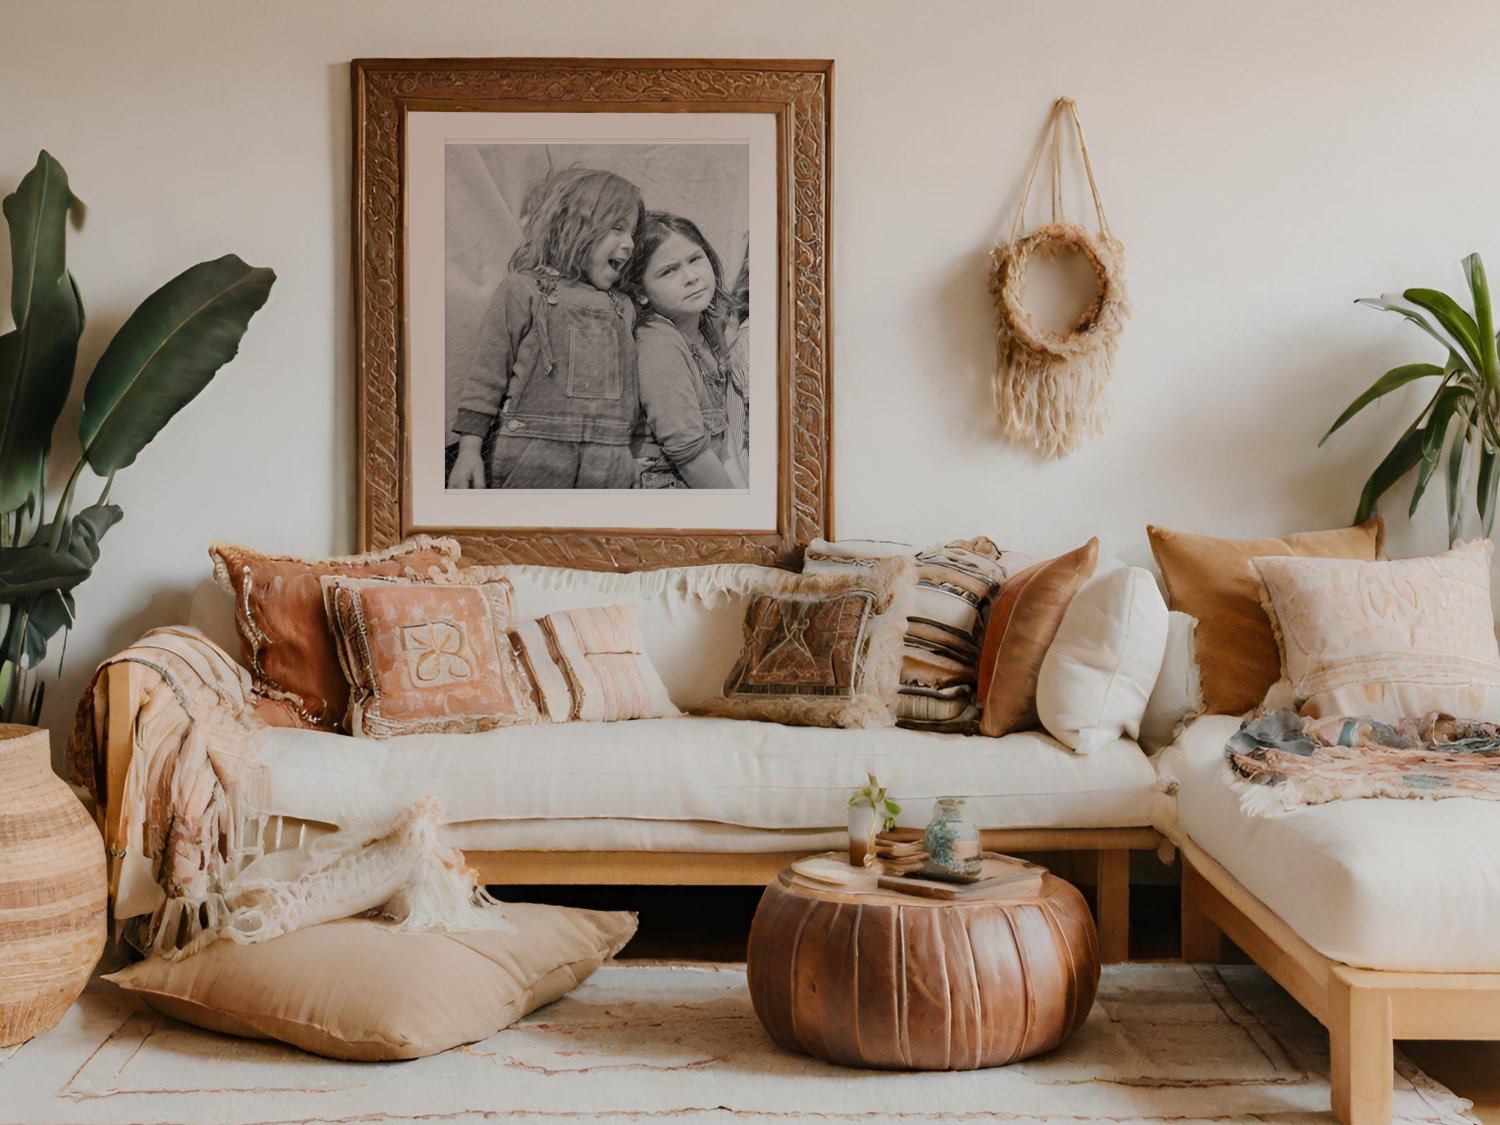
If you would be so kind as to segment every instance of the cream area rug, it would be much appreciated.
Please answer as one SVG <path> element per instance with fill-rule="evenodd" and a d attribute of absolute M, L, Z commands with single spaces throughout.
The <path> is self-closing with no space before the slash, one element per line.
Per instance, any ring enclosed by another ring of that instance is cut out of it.
<path fill-rule="evenodd" d="M 1283 1125 L 1328 1122 L 1327 1039 L 1321 1028 L 1257 969 L 1135 964 L 1105 968 L 1099 1001 L 1081 1032 L 1052 1054 L 1009 1067 L 977 1072 L 910 1074 L 845 1069 L 779 1050 L 766 1037 L 752 1012 L 742 967 L 626 963 L 606 966 L 572 994 L 482 1043 L 411 1063 L 365 1064 L 330 1062 L 277 1044 L 220 1037 L 158 1016 L 106 983 L 95 980 L 59 1027 L 21 1046 L 0 1050 L 0 1122 L 39 1125 L 101 1123 L 227 1125 L 288 1125 L 315 1122 L 736 1122 L 858 1122 L 990 1121 L 1012 1123 L 1268 1122 Z M 1465 1102 L 1399 1059 L 1394 1104 L 1396 1122 L 1473 1123 Z"/>

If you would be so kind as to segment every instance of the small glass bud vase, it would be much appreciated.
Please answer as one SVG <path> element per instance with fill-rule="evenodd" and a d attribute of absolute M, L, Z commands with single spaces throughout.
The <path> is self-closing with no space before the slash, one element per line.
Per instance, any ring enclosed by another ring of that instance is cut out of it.
<path fill-rule="evenodd" d="M 921 872 L 928 877 L 964 882 L 977 880 L 983 865 L 978 829 L 966 818 L 964 798 L 945 797 L 937 799 L 934 814 L 924 833 L 923 842 L 928 858 Z"/>

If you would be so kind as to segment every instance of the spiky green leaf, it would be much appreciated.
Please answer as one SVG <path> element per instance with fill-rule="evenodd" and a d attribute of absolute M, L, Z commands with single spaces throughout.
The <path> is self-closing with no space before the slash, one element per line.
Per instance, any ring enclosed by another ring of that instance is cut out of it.
<path fill-rule="evenodd" d="M 1370 518 L 1375 513 L 1377 501 L 1400 479 L 1422 460 L 1422 445 L 1424 434 L 1414 423 L 1401 437 L 1373 472 L 1363 489 L 1354 521 L 1357 525 Z"/>
<path fill-rule="evenodd" d="M 1441 326 L 1461 344 L 1465 355 L 1476 372 L 1484 371 L 1484 355 L 1478 328 L 1473 317 L 1448 295 L 1436 290 L 1424 288 L 1409 288 L 1402 294 L 1407 300 L 1431 313 Z"/>
<path fill-rule="evenodd" d="M 1458 387 L 1445 387 L 1435 397 L 1426 421 L 1421 428 L 1421 459 L 1417 467 L 1417 476 L 1408 511 L 1409 516 L 1414 515 L 1430 480 L 1436 469 L 1452 423 L 1456 415 L 1466 418 L 1470 397 L 1465 389 Z"/>
<path fill-rule="evenodd" d="M 276 276 L 271 269 L 250 267 L 234 255 L 227 256 L 191 267 L 150 295 L 115 334 L 88 380 L 80 423 L 80 440 L 88 465 L 101 477 L 130 465 L 173 415 L 200 392 L 223 365 L 233 358 L 251 317 L 265 302 Z"/>
<path fill-rule="evenodd" d="M 1457 540 L 1461 524 L 1463 501 L 1461 486 L 1464 454 L 1474 427 L 1477 423 L 1478 406 L 1471 408 L 1463 428 L 1458 431 L 1450 445 L 1446 477 L 1446 504 L 1448 524 L 1448 538 L 1450 545 Z"/>
<path fill-rule="evenodd" d="M 1440 326 L 1422 309 L 1412 304 L 1401 295 L 1385 294 L 1378 298 L 1364 298 L 1356 300 L 1356 304 L 1396 313 L 1416 325 L 1444 347 L 1448 352 L 1463 353 L 1463 346 L 1455 337 Z"/>
<path fill-rule="evenodd" d="M 1392 369 L 1378 379 L 1348 406 L 1319 442 L 1320 447 L 1335 432 L 1367 406 L 1382 397 L 1418 379 L 1444 375 L 1445 369 L 1434 364 L 1420 363 L 1403 365 Z"/>
<path fill-rule="evenodd" d="M 1484 535 L 1488 537 L 1492 531 L 1495 514 L 1496 489 L 1500 482 L 1500 473 L 1496 470 L 1500 465 L 1500 455 L 1488 449 L 1484 449 L 1480 453 L 1477 491 L 1477 502 Z"/>
<path fill-rule="evenodd" d="M 1479 254 L 1475 251 L 1463 259 L 1463 267 L 1474 305 L 1476 322 L 1483 351 L 1485 379 L 1491 389 L 1500 387 L 1500 357 L 1498 353 L 1491 298 L 1488 288 L 1486 272 Z"/>

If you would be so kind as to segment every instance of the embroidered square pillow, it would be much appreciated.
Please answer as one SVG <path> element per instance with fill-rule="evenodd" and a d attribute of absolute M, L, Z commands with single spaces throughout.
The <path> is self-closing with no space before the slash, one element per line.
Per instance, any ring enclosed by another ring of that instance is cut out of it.
<path fill-rule="evenodd" d="M 724 686 L 724 698 L 708 702 L 702 710 L 708 714 L 797 725 L 844 727 L 876 727 L 894 724 L 908 608 L 915 575 L 915 561 L 908 555 L 875 560 L 870 566 L 810 574 L 777 582 L 770 592 L 756 593 L 749 601 L 744 622 L 744 643 L 738 660 Z"/>
<path fill-rule="evenodd" d="M 970 730 L 978 719 L 975 691 L 984 624 L 994 597 L 1007 577 L 1030 564 L 1031 559 L 1001 550 L 988 538 L 979 537 L 921 550 L 902 544 L 867 541 L 815 541 L 804 550 L 804 573 L 820 573 L 869 566 L 878 558 L 910 553 L 916 560 L 917 576 L 906 625 L 900 684 L 896 707 L 897 725 L 918 729 L 960 731 Z"/>
<path fill-rule="evenodd" d="M 1073 598 L 1093 574 L 1097 560 L 1098 541 L 1095 537 L 1082 547 L 1061 556 L 1035 564 L 1007 581 L 994 605 L 985 635 L 978 676 L 978 691 L 981 702 L 980 733 L 994 738 L 1041 725 L 1035 701 L 1041 666 Z"/>
<path fill-rule="evenodd" d="M 408 582 L 390 579 L 354 579 L 331 576 L 321 579 L 327 614 L 350 690 L 348 729 L 356 736 L 383 738 L 416 733 L 469 733 L 540 721 L 531 686 L 512 650 L 509 633 L 513 589 L 505 579 L 475 584 Z"/>
<path fill-rule="evenodd" d="M 602 722 L 680 716 L 646 652 L 634 603 L 624 603 L 554 613 L 519 625 L 512 631 L 513 644 L 532 683 L 543 716 L 553 722 Z"/>
<path fill-rule="evenodd" d="M 1261 603 L 1261 586 L 1251 559 L 1263 556 L 1295 556 L 1373 561 L 1384 558 L 1384 524 L 1379 516 L 1352 528 L 1300 533 L 1274 538 L 1236 540 L 1179 532 L 1153 526 L 1146 529 L 1163 580 L 1169 608 L 1197 618 L 1196 644 L 1204 711 L 1237 716 L 1257 707 L 1280 673 L 1279 655 L 1271 627 Z"/>
<path fill-rule="evenodd" d="M 338 730 L 347 712 L 348 689 L 326 615 L 320 579 L 325 576 L 429 578 L 453 573 L 460 548 L 455 540 L 418 536 L 385 551 L 323 559 L 266 554 L 247 547 L 217 542 L 210 547 L 215 579 L 232 597 L 243 662 L 251 673 L 257 693 L 285 704 L 285 715 L 315 729 Z"/>
<path fill-rule="evenodd" d="M 1462 719 L 1500 722 L 1500 651 L 1495 638 L 1490 589 L 1492 544 L 1487 540 L 1458 545 L 1442 556 L 1373 562 L 1283 557 L 1258 558 L 1253 562 L 1264 583 L 1265 607 L 1274 624 L 1283 659 L 1284 677 L 1266 698 L 1270 705 L 1296 705 L 1304 716 L 1319 718 L 1367 716 L 1385 724 L 1438 712 Z"/>

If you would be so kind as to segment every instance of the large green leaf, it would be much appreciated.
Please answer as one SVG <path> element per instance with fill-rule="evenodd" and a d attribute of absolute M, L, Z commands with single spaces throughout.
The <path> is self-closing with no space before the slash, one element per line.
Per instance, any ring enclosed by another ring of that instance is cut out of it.
<path fill-rule="evenodd" d="M 46 543 L 34 543 L 25 546 L 0 548 L 0 600 L 9 601 L 45 591 L 70 589 L 88 577 L 91 567 L 65 551 L 55 550 Z"/>
<path fill-rule="evenodd" d="M 1418 379 L 1444 375 L 1445 369 L 1433 364 L 1422 363 L 1403 365 L 1392 369 L 1378 379 L 1349 405 L 1319 442 L 1319 446 L 1325 443 L 1331 435 L 1372 402 Z"/>
<path fill-rule="evenodd" d="M 1463 267 L 1474 304 L 1476 322 L 1483 352 L 1484 366 L 1483 373 L 1487 386 L 1493 389 L 1500 387 L 1500 354 L 1498 354 L 1491 299 L 1487 283 L 1487 278 L 1480 255 L 1476 251 L 1463 259 Z"/>
<path fill-rule="evenodd" d="M 1423 288 L 1410 288 L 1403 293 L 1405 299 L 1431 313 L 1447 332 L 1459 341 L 1474 370 L 1481 373 L 1484 369 L 1484 356 L 1478 328 L 1472 316 L 1448 295 L 1440 291 Z"/>
<path fill-rule="evenodd" d="M 42 473 L 54 426 L 68 396 L 83 319 L 82 305 L 65 263 L 66 219 L 73 200 L 62 165 L 44 151 L 14 193 L 5 198 L 2 209 L 10 231 L 12 266 L 12 313 L 17 327 L 0 338 L 0 511 L 14 511 L 40 492 Z"/>
<path fill-rule="evenodd" d="M 1400 479 L 1421 461 L 1424 435 L 1423 430 L 1413 424 L 1401 437 L 1374 471 L 1363 489 L 1354 522 L 1358 524 L 1368 519 L 1375 513 L 1377 501 Z"/>
<path fill-rule="evenodd" d="M 265 302 L 276 276 L 269 268 L 252 268 L 232 254 L 191 267 L 149 296 L 116 333 L 88 379 L 80 422 L 80 440 L 88 465 L 101 477 L 129 465 L 174 414 L 202 390 L 221 366 L 233 358 L 251 317 Z"/>

